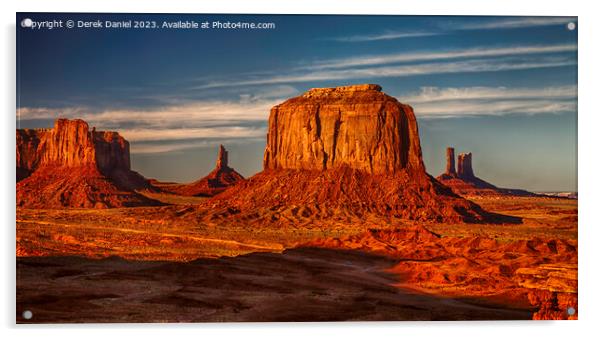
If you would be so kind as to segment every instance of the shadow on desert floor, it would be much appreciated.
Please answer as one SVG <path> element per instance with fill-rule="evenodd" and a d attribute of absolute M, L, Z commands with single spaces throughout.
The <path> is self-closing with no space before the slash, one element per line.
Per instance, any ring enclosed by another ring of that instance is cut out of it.
<path fill-rule="evenodd" d="M 78 257 L 23 257 L 17 259 L 17 321 L 34 323 L 101 322 L 206 322 L 229 321 L 321 321 L 454 320 L 530 319 L 532 312 L 523 308 L 508 308 L 485 303 L 475 304 L 463 300 L 416 293 L 393 286 L 400 281 L 396 275 L 384 271 L 396 263 L 388 258 L 355 251 L 318 248 L 297 248 L 278 253 L 259 253 L 215 259 L 201 259 L 189 262 L 133 261 L 114 257 L 97 260 Z M 21 318 L 22 310 L 31 310 L 34 316 L 29 322 Z"/>

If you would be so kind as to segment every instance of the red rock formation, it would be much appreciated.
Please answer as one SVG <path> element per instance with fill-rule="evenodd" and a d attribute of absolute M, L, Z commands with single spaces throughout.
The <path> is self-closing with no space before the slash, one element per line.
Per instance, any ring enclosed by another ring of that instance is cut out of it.
<path fill-rule="evenodd" d="M 453 169 L 453 160 L 454 148 L 448 146 L 447 151 L 447 160 L 446 171 L 437 178 L 440 182 L 449 187 L 456 193 L 460 195 L 501 196 L 535 196 L 536 194 L 523 190 L 515 189 L 500 188 L 481 179 L 475 176 L 472 165 L 472 153 L 462 153 L 458 155 L 457 172 Z"/>
<path fill-rule="evenodd" d="M 371 229 L 362 233 L 336 238 L 317 239 L 299 245 L 303 246 L 358 250 L 386 256 L 398 260 L 397 264 L 389 270 L 400 275 L 400 286 L 448 296 L 459 296 L 463 298 L 485 298 L 534 310 L 533 319 L 577 319 L 577 241 L 557 239 L 547 240 L 539 238 L 506 242 L 480 235 L 460 237 L 438 235 L 422 225 L 416 225 L 391 229 Z M 576 309 L 572 316 L 570 308 Z"/>
<path fill-rule="evenodd" d="M 53 129 L 17 129 L 17 167 L 32 172 L 39 166 L 81 167 L 89 165 L 96 166 L 99 170 L 108 175 L 114 170 L 130 170 L 129 143 L 116 132 L 89 130 L 88 124 L 82 120 L 57 119 Z"/>
<path fill-rule="evenodd" d="M 16 166 L 17 182 L 29 176 L 37 167 L 41 158 L 37 153 L 37 151 L 40 140 L 38 136 L 38 131 L 25 129 L 17 129 L 16 134 Z"/>
<path fill-rule="evenodd" d="M 267 144 L 264 157 L 264 169 L 326 169 L 349 167 L 374 174 L 391 173 L 405 169 L 414 170 L 423 170 L 423 165 L 416 121 L 411 107 L 400 103 L 393 98 L 381 92 L 381 86 L 367 84 L 365 85 L 310 90 L 303 95 L 289 100 L 273 108 L 270 114 Z"/>
<path fill-rule="evenodd" d="M 468 152 L 470 153 L 462 153 L 458 155 L 458 168 L 457 175 L 461 178 L 467 180 L 471 179 L 475 177 L 474 174 L 472 167 L 472 153 Z"/>
<path fill-rule="evenodd" d="M 244 177 L 232 168 L 228 166 L 228 153 L 222 144 L 220 145 L 215 169 L 206 176 L 194 182 L 187 184 L 165 185 L 160 188 L 170 192 L 181 195 L 192 196 L 213 196 L 244 180 Z"/>
<path fill-rule="evenodd" d="M 455 163 L 455 159 L 454 148 L 452 147 L 448 147 L 446 153 L 447 151 L 447 164 L 445 174 L 452 175 L 450 176 L 455 176 L 456 174 Z"/>
<path fill-rule="evenodd" d="M 422 159 L 417 123 L 412 108 L 381 92 L 380 85 L 366 85 L 310 90 L 301 96 L 290 99 L 271 109 L 264 161 L 264 171 L 217 196 L 195 212 L 195 216 L 206 221 L 227 215 L 233 221 L 240 218 L 280 224 L 314 220 L 321 221 L 337 219 L 350 222 L 350 217 L 361 220 L 373 216 L 435 221 L 482 221 L 490 215 L 477 205 L 457 196 L 426 173 Z"/>
<path fill-rule="evenodd" d="M 129 143 L 116 132 L 89 130 L 88 124 L 82 120 L 57 119 L 53 129 L 17 130 L 16 162 L 17 168 L 17 206 L 31 208 L 92 207 L 100 208 L 152 204 L 156 203 L 134 192 L 134 189 L 149 188 L 147 181 L 137 173 L 130 170 Z"/>
<path fill-rule="evenodd" d="M 454 148 L 449 146 L 446 150 L 446 168 L 445 172 L 440 176 L 448 179 L 457 178 L 457 174 L 455 166 L 455 159 Z"/>
<path fill-rule="evenodd" d="M 228 168 L 228 152 L 225 150 L 224 146 L 220 144 L 218 153 L 218 157 L 216 163 L 216 170 L 220 170 Z"/>

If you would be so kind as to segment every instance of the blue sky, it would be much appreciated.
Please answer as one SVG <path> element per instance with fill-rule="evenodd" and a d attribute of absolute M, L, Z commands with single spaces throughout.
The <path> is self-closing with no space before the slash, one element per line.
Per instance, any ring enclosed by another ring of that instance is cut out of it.
<path fill-rule="evenodd" d="M 69 29 L 35 30 L 17 27 L 17 128 L 50 127 L 55 117 L 82 118 L 98 128 L 119 130 L 131 143 L 133 168 L 148 177 L 173 181 L 191 181 L 209 172 L 214 165 L 218 143 L 224 143 L 231 153 L 231 165 L 247 177 L 261 170 L 267 122 L 270 107 L 312 88 L 364 83 L 379 83 L 385 92 L 414 107 L 419 123 L 424 158 L 428 172 L 435 176 L 443 171 L 445 146 L 456 146 L 456 152 L 473 152 L 473 165 L 477 175 L 497 185 L 541 191 L 564 190 L 577 191 L 577 29 L 569 30 L 566 25 L 577 20 L 569 17 L 494 17 L 420 16 L 183 15 L 49 14 L 17 13 L 17 23 L 27 17 L 35 20 L 154 20 L 158 22 L 182 20 L 236 22 L 274 22 L 277 28 L 268 30 L 169 30 Z"/>

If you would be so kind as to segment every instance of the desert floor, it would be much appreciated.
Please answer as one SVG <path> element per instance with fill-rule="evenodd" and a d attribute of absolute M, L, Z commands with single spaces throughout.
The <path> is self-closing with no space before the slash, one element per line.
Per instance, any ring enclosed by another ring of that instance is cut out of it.
<path fill-rule="evenodd" d="M 33 322 L 173 322 L 238 321 L 411 320 L 518 319 L 529 319 L 550 301 L 556 306 L 575 305 L 577 289 L 577 200 L 549 198 L 481 198 L 471 199 L 489 211 L 521 217 L 523 224 L 449 224 L 370 221 L 323 225 L 311 219 L 297 219 L 298 226 L 267 227 L 221 222 L 200 224 L 180 215 L 194 206 L 180 205 L 100 210 L 17 210 L 17 322 Z M 33 318 L 27 321 L 21 318 L 22 310 L 32 310 Z M 177 200 L 180 204 L 202 203 L 202 199 Z"/>

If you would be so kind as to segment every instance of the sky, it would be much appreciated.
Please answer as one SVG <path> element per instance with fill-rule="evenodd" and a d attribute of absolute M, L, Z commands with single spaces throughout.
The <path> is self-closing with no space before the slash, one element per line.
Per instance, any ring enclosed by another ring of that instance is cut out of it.
<path fill-rule="evenodd" d="M 230 165 L 247 177 L 261 171 L 270 108 L 311 88 L 367 83 L 381 84 L 384 92 L 413 107 L 417 117 L 424 160 L 429 174 L 436 176 L 445 170 L 445 147 L 454 146 L 457 152 L 472 152 L 475 175 L 498 186 L 536 191 L 577 191 L 577 20 L 573 17 L 397 16 L 216 15 L 17 13 L 17 24 L 27 17 L 38 23 L 47 20 L 102 21 L 154 21 L 158 24 L 176 21 L 273 23 L 274 29 L 159 29 L 71 28 L 35 29 L 17 26 L 17 128 L 51 127 L 55 118 L 80 118 L 99 129 L 119 131 L 131 144 L 132 168 L 147 177 L 166 181 L 189 182 L 205 175 L 214 167 L 218 144 L 224 144 L 230 153 Z"/>

